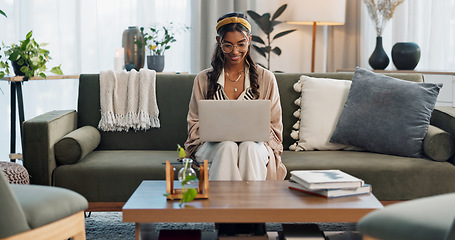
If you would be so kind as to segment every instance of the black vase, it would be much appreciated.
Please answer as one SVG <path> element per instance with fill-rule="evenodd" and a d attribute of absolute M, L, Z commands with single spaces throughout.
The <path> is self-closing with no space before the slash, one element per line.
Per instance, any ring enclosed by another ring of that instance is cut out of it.
<path fill-rule="evenodd" d="M 19 65 L 17 61 L 11 61 L 13 69 L 14 72 L 16 76 L 25 76 L 25 73 L 24 73 L 20 70 L 22 66 L 25 66 L 23 65 Z"/>
<path fill-rule="evenodd" d="M 165 62 L 165 60 L 164 55 L 155 55 L 153 56 L 147 56 L 147 63 L 148 69 L 154 70 L 157 72 L 162 72 L 164 68 Z"/>
<path fill-rule="evenodd" d="M 144 38 L 140 30 L 135 26 L 131 26 L 127 28 L 129 29 L 124 30 L 122 38 L 122 45 L 124 49 L 125 68 L 135 69 L 138 71 L 144 66 L 145 58 L 145 46 L 136 44 L 136 42 L 143 42 Z"/>
<path fill-rule="evenodd" d="M 389 58 L 383 48 L 382 41 L 382 37 L 378 36 L 376 39 L 376 45 L 375 49 L 369 59 L 369 63 L 372 68 L 376 70 L 383 70 L 388 66 L 389 62 Z"/>
<path fill-rule="evenodd" d="M 413 70 L 417 65 L 420 59 L 421 52 L 419 47 L 416 43 L 410 42 L 398 42 L 393 46 L 392 51 L 392 60 L 395 66 L 398 70 Z"/>

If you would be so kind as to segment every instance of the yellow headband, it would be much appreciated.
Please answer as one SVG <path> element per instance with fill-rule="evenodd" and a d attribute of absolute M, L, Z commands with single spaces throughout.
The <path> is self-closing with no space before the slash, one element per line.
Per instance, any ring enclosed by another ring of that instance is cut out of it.
<path fill-rule="evenodd" d="M 243 18 L 235 17 L 230 17 L 222 20 L 217 23 L 216 29 L 217 33 L 218 31 L 222 26 L 232 23 L 239 23 L 246 27 L 248 30 L 250 34 L 251 32 L 251 26 L 248 21 Z"/>

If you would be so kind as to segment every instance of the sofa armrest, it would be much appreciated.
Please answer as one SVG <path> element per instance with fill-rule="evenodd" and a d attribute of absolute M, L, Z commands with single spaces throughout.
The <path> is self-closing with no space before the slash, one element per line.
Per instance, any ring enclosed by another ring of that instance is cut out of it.
<path fill-rule="evenodd" d="M 455 139 L 455 108 L 450 106 L 436 106 L 433 112 L 430 120 L 430 124 L 439 128 L 447 132 L 452 135 Z M 452 157 L 452 160 L 448 160 L 453 163 L 454 163 L 454 157 Z"/>
<path fill-rule="evenodd" d="M 74 110 L 61 110 L 48 112 L 26 121 L 23 124 L 23 134 L 22 138 L 23 156 L 23 162 L 31 177 L 31 183 L 36 184 L 49 185 L 53 185 L 52 180 L 52 173 L 57 165 L 54 153 L 54 144 L 67 134 L 77 128 L 77 112 Z"/>

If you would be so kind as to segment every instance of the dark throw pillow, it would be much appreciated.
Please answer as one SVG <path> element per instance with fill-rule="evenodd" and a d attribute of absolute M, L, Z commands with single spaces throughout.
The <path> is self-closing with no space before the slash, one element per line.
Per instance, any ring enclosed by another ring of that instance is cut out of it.
<path fill-rule="evenodd" d="M 423 149 L 422 144 L 427 131 L 431 115 L 442 84 L 426 83 L 419 83 L 402 80 L 376 73 L 357 67 L 354 74 L 349 94 L 330 142 L 339 143 L 357 146 L 372 152 L 409 157 L 422 157 Z"/>

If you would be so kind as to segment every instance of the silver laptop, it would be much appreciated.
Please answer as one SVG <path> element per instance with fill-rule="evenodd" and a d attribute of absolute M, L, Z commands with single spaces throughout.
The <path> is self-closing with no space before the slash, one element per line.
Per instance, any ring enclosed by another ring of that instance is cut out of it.
<path fill-rule="evenodd" d="M 199 133 L 201 141 L 206 142 L 233 141 L 238 142 L 245 141 L 268 142 L 270 135 L 270 117 L 271 113 L 269 100 L 201 100 L 198 102 L 199 114 Z"/>

